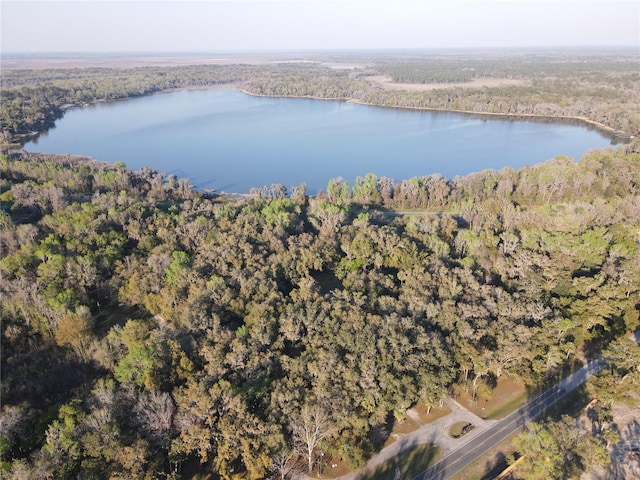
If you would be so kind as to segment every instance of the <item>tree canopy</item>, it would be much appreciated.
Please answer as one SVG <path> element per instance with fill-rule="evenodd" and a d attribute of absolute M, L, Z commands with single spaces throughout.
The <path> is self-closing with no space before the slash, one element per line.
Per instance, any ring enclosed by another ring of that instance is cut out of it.
<path fill-rule="evenodd" d="M 638 325 L 640 277 L 640 157 L 636 144 L 589 152 L 579 163 L 562 158 L 518 170 L 487 171 L 453 179 L 430 176 L 396 182 L 370 174 L 349 186 L 335 179 L 314 199 L 273 186 L 255 191 L 255 197 L 235 200 L 208 196 L 148 168 L 136 171 L 79 158 L 18 153 L 0 156 L 2 179 L 1 283 L 3 477 L 18 478 L 56 472 L 57 478 L 169 478 L 185 464 L 198 463 L 222 478 L 260 478 L 314 467 L 320 452 L 334 453 L 357 469 L 385 442 L 389 423 L 419 401 L 433 407 L 455 388 L 488 388 L 503 374 L 534 386 L 557 376 L 581 354 L 591 355 Z M 405 217 L 388 211 L 408 207 L 426 212 Z M 542 428 L 521 441 L 546 442 Z M 588 448 L 578 441 L 571 448 Z"/>

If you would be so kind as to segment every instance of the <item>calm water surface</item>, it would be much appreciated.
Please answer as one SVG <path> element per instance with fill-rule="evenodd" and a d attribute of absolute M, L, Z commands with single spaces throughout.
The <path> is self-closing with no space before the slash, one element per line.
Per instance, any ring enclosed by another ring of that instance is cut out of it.
<path fill-rule="evenodd" d="M 25 146 L 26 151 L 86 155 L 102 161 L 123 161 L 131 170 L 147 166 L 162 172 L 188 178 L 198 188 L 243 193 L 256 186 L 278 183 L 291 187 L 306 182 L 310 194 L 324 188 L 330 178 L 342 177 L 350 181 L 369 172 L 399 180 L 440 172 L 449 178 L 489 168 L 498 170 L 506 166 L 516 168 L 541 162 L 561 154 L 578 159 L 587 149 L 611 145 L 611 141 L 595 130 L 588 127 L 527 121 L 515 121 L 450 113 L 412 111 L 372 107 L 337 101 L 253 97 L 234 90 L 216 89 L 175 92 L 69 110 L 51 131 Z"/>

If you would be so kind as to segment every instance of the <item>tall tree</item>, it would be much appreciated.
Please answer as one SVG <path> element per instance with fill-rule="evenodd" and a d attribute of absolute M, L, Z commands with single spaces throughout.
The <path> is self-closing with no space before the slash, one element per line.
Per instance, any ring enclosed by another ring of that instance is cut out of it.
<path fill-rule="evenodd" d="M 306 404 L 299 413 L 292 421 L 290 427 L 292 431 L 294 443 L 296 446 L 306 458 L 308 463 L 308 471 L 311 472 L 313 468 L 314 452 L 319 445 L 332 434 L 332 427 L 330 417 L 326 410 L 317 405 L 310 406 Z"/>

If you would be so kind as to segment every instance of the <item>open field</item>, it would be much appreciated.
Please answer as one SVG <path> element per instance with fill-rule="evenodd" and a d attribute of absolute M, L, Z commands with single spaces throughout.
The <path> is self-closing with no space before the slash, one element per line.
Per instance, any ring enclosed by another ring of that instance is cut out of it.
<path fill-rule="evenodd" d="M 299 58 L 299 54 L 292 54 L 282 53 L 278 54 L 256 53 L 218 53 L 170 54 L 152 53 L 128 54 L 106 53 L 94 54 L 86 53 L 72 54 L 27 54 L 3 55 L 1 62 L 2 68 L 7 70 L 18 69 L 86 68 L 125 68 L 148 67 L 173 67 L 197 65 L 234 65 L 238 64 L 251 65 L 261 65 L 291 61 Z"/>
<path fill-rule="evenodd" d="M 450 88 L 469 88 L 476 89 L 486 87 L 523 86 L 528 84 L 526 81 L 517 79 L 497 78 L 476 78 L 468 82 L 452 83 L 398 83 L 393 81 L 390 76 L 381 75 L 367 77 L 368 80 L 380 85 L 387 89 L 395 90 L 416 91 L 414 92 L 436 90 Z"/>

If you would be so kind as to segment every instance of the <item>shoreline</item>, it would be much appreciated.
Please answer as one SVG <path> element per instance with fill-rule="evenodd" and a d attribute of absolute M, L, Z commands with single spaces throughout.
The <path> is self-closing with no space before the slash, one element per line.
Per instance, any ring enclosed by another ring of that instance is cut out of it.
<path fill-rule="evenodd" d="M 610 139 L 627 143 L 636 138 L 634 134 L 622 131 L 585 117 L 565 115 L 555 116 L 550 115 L 518 113 L 479 112 L 471 110 L 387 105 L 368 102 L 354 98 L 328 97 L 322 97 L 310 95 L 279 95 L 263 94 L 252 92 L 236 83 L 208 85 L 199 85 L 169 88 L 135 96 L 112 100 L 99 99 L 87 104 L 67 106 L 73 108 L 93 105 L 103 102 L 114 102 L 152 95 L 193 90 L 226 89 L 235 90 L 250 96 L 269 98 L 290 98 L 346 102 L 371 107 L 428 112 L 451 113 L 492 117 L 501 117 L 515 119 L 535 119 L 553 121 L 575 121 L 594 128 Z M 16 134 L 11 142 L 1 143 L 0 148 L 23 148 L 25 144 L 35 139 L 48 130 L 41 132 L 31 132 L 23 134 Z"/>
<path fill-rule="evenodd" d="M 515 113 L 481 112 L 470 110 L 451 109 L 389 105 L 383 105 L 375 103 L 366 102 L 355 98 L 325 97 L 321 97 L 308 95 L 279 95 L 261 94 L 249 91 L 237 86 L 229 86 L 230 89 L 234 89 L 251 96 L 270 98 L 292 98 L 317 100 L 338 101 L 373 107 L 401 110 L 448 113 L 456 113 L 468 115 L 527 119 L 528 118 L 546 120 L 552 121 L 556 120 L 563 121 L 576 121 L 593 127 L 607 134 L 607 137 L 629 141 L 636 137 L 635 135 L 615 129 L 606 125 L 586 117 L 572 116 L 568 115 L 556 116 L 537 114 Z"/>
<path fill-rule="evenodd" d="M 331 101 L 335 101 L 350 102 L 352 99 L 346 99 L 338 97 L 322 97 L 307 95 L 280 95 L 260 94 L 252 92 L 236 86 L 237 87 L 229 87 L 247 95 L 255 97 L 272 98 L 281 98 L 304 99 L 318 100 Z"/>
<path fill-rule="evenodd" d="M 184 91 L 213 90 L 220 89 L 234 90 L 249 96 L 270 98 L 320 100 L 329 101 L 336 101 L 372 107 L 388 109 L 444 113 L 453 113 L 480 117 L 485 116 L 497 119 L 501 117 L 505 119 L 520 119 L 524 121 L 531 119 L 545 120 L 551 123 L 575 122 L 583 126 L 591 127 L 607 138 L 612 141 L 612 145 L 631 142 L 635 137 L 635 135 L 615 129 L 599 122 L 584 117 L 564 115 L 554 116 L 535 114 L 502 113 L 492 112 L 477 112 L 472 110 L 386 105 L 362 101 L 356 98 L 328 97 L 323 97 L 311 95 L 276 95 L 255 93 L 234 82 L 226 84 L 184 86 L 165 89 L 125 98 L 110 100 L 98 99 L 93 102 L 81 105 L 65 105 L 63 116 L 56 120 L 51 128 L 55 128 L 55 123 L 63 118 L 67 109 L 94 105 L 104 102 L 117 102 L 147 96 Z M 10 142 L 0 143 L 0 151 L 6 152 L 10 150 L 23 150 L 25 145 L 48 131 L 48 129 L 42 132 L 35 131 L 24 134 L 15 135 Z M 217 192 L 221 195 L 238 195 L 234 192 Z"/>
<path fill-rule="evenodd" d="M 360 101 L 356 99 L 350 99 L 349 102 L 357 104 L 382 108 L 406 109 L 407 110 L 427 111 L 447 113 L 457 113 L 471 115 L 500 117 L 513 118 L 525 118 L 543 119 L 552 121 L 557 120 L 569 120 L 581 122 L 594 127 L 599 130 L 603 130 L 616 138 L 622 138 L 630 140 L 634 138 L 634 135 L 621 131 L 615 129 L 606 125 L 584 117 L 564 115 L 560 116 L 553 116 L 538 114 L 512 113 L 482 112 L 478 112 L 470 110 L 448 109 L 443 109 L 423 107 L 408 107 L 384 105 L 379 105 Z"/>

